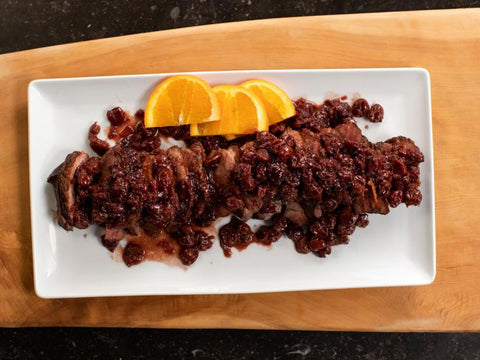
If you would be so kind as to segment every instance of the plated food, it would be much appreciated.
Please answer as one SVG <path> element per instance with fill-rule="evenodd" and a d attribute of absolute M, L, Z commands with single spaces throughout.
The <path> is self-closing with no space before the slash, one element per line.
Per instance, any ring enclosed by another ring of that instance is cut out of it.
<path fill-rule="evenodd" d="M 99 138 L 100 126 L 96 123 L 91 126 L 88 135 L 90 146 L 99 156 L 89 156 L 85 151 L 74 151 L 49 175 L 48 182 L 52 184 L 56 195 L 58 222 L 65 230 L 84 229 L 95 223 L 105 228 L 101 243 L 112 252 L 120 247 L 125 265 L 132 266 L 145 260 L 178 257 L 184 265 L 192 265 L 202 252 L 211 248 L 216 234 L 211 226 L 219 219 L 232 215 L 231 221 L 221 227 L 218 233 L 220 244 L 226 256 L 230 256 L 232 247 L 243 249 L 252 243 L 267 245 L 277 242 L 284 234 L 291 239 L 297 252 L 326 257 L 335 245 L 346 244 L 357 227 L 365 227 L 368 223 L 368 214 L 387 214 L 390 208 L 400 205 L 420 205 L 422 198 L 419 166 L 425 156 L 411 139 L 401 136 L 374 143 L 367 140 L 354 118 L 363 117 L 372 122 L 381 122 L 385 112 L 380 104 L 370 104 L 363 97 L 350 102 L 340 98 L 329 99 L 318 105 L 302 97 L 290 103 L 291 109 L 283 105 L 285 100 L 264 92 L 255 81 L 245 83 L 243 88 L 222 86 L 213 89 L 218 103 L 205 83 L 183 76 L 181 86 L 198 86 L 197 99 L 167 102 L 160 91 L 173 91 L 179 99 L 185 93 L 178 89 L 170 90 L 175 82 L 168 79 L 154 91 L 145 113 L 140 109 L 133 116 L 118 106 L 106 112 L 109 123 L 108 138 L 116 143 L 112 146 L 107 140 Z M 171 138 L 184 141 L 186 147 L 174 146 L 161 148 Z M 252 218 L 264 222 L 254 231 L 247 222 Z M 198 113 L 192 104 L 199 104 Z M 242 126 L 243 118 L 248 126 Z"/>
<path fill-rule="evenodd" d="M 102 296 L 244 293 L 382 286 L 397 286 L 429 284 L 435 277 L 435 233 L 432 128 L 428 71 L 416 68 L 393 69 L 214 71 L 188 74 L 204 79 L 211 87 L 227 84 L 239 85 L 250 79 L 262 79 L 277 85 L 293 100 L 303 98 L 320 105 L 326 100 L 348 96 L 344 101 L 350 105 L 361 96 L 371 105 L 381 104 L 385 112 L 382 123 L 373 123 L 364 118 L 354 117 L 357 126 L 372 144 L 400 135 L 412 139 L 424 154 L 424 162 L 419 165 L 422 198 L 421 205 L 389 207 L 389 215 L 369 214 L 367 228 L 356 227 L 346 246 L 334 246 L 326 259 L 296 252 L 294 242 L 285 235 L 271 245 L 252 243 L 244 251 L 238 252 L 239 246 L 229 247 L 233 255 L 226 258 L 218 237 L 221 228 L 230 222 L 230 217 L 218 218 L 211 226 L 203 227 L 203 231 L 216 236 L 210 249 L 201 252 L 192 266 L 183 266 L 177 253 L 158 252 L 157 243 L 149 241 L 149 235 L 135 239 L 145 250 L 145 260 L 141 264 L 129 267 L 124 264 L 122 250 L 133 235 L 127 234 L 113 253 L 102 245 L 101 237 L 105 234 L 105 227 L 92 224 L 86 228 L 67 231 L 57 224 L 57 202 L 51 185 L 45 181 L 56 167 L 73 151 L 83 151 L 90 157 L 101 157 L 91 148 L 88 136 L 93 123 L 97 122 L 99 147 L 105 139 L 110 149 L 115 146 L 115 139 L 108 139 L 108 133 L 114 128 L 104 114 L 119 106 L 132 122 L 138 119 L 137 109 L 145 109 L 150 96 L 162 81 L 177 74 L 159 74 L 35 80 L 29 85 L 29 170 L 35 290 L 40 297 L 51 298 Z M 172 138 L 189 134 L 184 127 L 176 126 L 162 129 L 160 149 L 165 151 L 174 145 L 185 148 L 187 144 Z M 272 226 L 274 222 L 258 219 L 246 221 L 255 234 L 262 225 Z M 228 137 L 227 145 L 237 145 L 243 136 Z M 147 244 L 156 244 L 150 249 Z"/>

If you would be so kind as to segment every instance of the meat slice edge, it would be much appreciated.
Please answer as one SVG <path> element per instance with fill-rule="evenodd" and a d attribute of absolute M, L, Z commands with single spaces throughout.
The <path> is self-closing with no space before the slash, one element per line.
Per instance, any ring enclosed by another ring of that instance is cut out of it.
<path fill-rule="evenodd" d="M 58 224 L 67 231 L 71 231 L 75 227 L 83 229 L 89 226 L 88 222 L 77 219 L 75 212 L 77 208 L 75 200 L 75 186 L 74 179 L 76 170 L 89 158 L 88 154 L 82 151 L 74 151 L 66 157 L 64 162 L 57 167 L 49 176 L 47 180 L 53 186 L 57 203 L 57 208 Z"/>

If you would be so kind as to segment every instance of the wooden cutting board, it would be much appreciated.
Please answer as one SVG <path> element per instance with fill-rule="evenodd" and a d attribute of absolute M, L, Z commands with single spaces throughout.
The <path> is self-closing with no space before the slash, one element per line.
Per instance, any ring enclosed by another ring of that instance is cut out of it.
<path fill-rule="evenodd" d="M 480 166 L 480 9 L 289 18 L 222 24 L 128 36 L 37 49 L 0 56 L 0 168 L 2 173 L 0 183 L 0 326 L 131 326 L 189 328 L 238 328 L 325 329 L 381 331 L 479 331 L 480 327 Z M 170 296 L 45 300 L 36 297 L 33 286 L 28 178 L 27 103 L 27 85 L 32 79 L 45 78 L 210 70 L 312 68 L 426 67 L 431 73 L 433 103 L 437 232 L 437 278 L 430 286 L 214 296 Z"/>

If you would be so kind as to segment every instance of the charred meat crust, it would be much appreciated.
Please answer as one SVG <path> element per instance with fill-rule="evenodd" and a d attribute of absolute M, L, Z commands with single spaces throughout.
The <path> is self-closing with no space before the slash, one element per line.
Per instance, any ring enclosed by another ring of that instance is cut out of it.
<path fill-rule="evenodd" d="M 71 231 L 75 227 L 83 229 L 88 227 L 90 224 L 85 214 L 77 213 L 77 206 L 75 196 L 75 172 L 89 157 L 85 152 L 79 151 L 75 151 L 67 156 L 64 162 L 57 167 L 50 175 L 47 180 L 53 186 L 57 203 L 58 224 L 66 230 Z"/>

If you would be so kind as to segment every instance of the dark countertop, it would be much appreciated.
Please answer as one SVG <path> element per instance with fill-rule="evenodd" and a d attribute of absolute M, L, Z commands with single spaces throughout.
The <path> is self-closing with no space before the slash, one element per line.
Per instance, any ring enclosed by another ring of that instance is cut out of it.
<path fill-rule="evenodd" d="M 8 329 L 0 332 L 0 359 L 117 359 L 209 359 L 213 360 L 244 359 L 283 359 L 392 360 L 410 359 L 419 360 L 453 359 L 480 360 L 480 334 L 474 334 L 368 333 L 281 331 L 193 330 L 115 329 L 67 328 L 46 328 L 44 329 Z"/>
<path fill-rule="evenodd" d="M 178 330 L 75 328 L 29 328 L 23 329 L 0 329 L 0 359 L 70 358 L 93 359 L 144 359 L 148 358 L 217 359 L 390 359 L 480 359 L 480 334 L 400 333 L 369 333 L 224 330 Z M 290 16 L 445 8 L 480 6 L 480 0 L 407 0 L 403 1 L 385 0 L 356 1 L 336 0 L 273 0 L 261 1 L 249 0 L 219 1 L 215 0 L 179 1 L 144 0 L 130 1 L 93 0 L 89 2 L 78 0 L 0 0 L 0 53 L 22 50 L 44 46 L 135 33 L 230 21 Z"/>
<path fill-rule="evenodd" d="M 87 2 L 78 0 L 0 0 L 0 27 L 0 53 L 10 52 L 51 45 L 144 32 L 223 22 L 280 17 L 331 14 L 448 8 L 480 6 L 480 0 L 363 0 L 299 0 L 295 1 L 285 0 L 175 0 L 92 0 Z"/>

